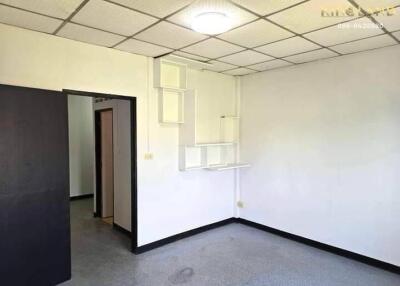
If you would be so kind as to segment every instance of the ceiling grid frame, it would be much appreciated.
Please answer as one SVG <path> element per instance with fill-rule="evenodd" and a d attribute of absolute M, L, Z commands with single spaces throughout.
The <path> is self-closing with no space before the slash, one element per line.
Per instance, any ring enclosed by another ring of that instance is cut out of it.
<path fill-rule="evenodd" d="M 227 0 L 227 2 L 242 10 L 254 15 L 256 18 L 236 26 L 228 31 L 232 31 L 260 20 L 264 20 L 275 26 L 290 32 L 292 36 L 281 39 L 253 47 L 248 47 L 218 37 L 223 34 L 213 35 L 205 35 L 205 38 L 191 43 L 182 47 L 176 48 L 169 47 L 156 42 L 151 42 L 136 38 L 136 36 L 162 22 L 164 22 L 192 31 L 189 27 L 173 22 L 168 19 L 174 15 L 190 7 L 193 2 L 187 4 L 163 17 L 160 17 L 151 13 L 130 7 L 112 0 L 102 0 L 102 1 L 158 19 L 155 22 L 145 27 L 134 34 L 129 36 L 119 34 L 75 22 L 71 19 L 81 11 L 90 0 L 83 0 L 75 10 L 66 19 L 44 14 L 45 13 L 30 10 L 23 7 L 0 2 L 0 6 L 4 6 L 13 9 L 17 9 L 26 13 L 30 13 L 62 21 L 61 25 L 51 34 L 57 36 L 57 34 L 65 25 L 69 23 L 111 34 L 125 38 L 108 48 L 115 48 L 119 45 L 131 39 L 163 48 L 170 49 L 168 53 L 156 56 L 159 57 L 178 52 L 182 52 L 194 57 L 199 56 L 206 58 L 205 62 L 209 63 L 215 61 L 227 64 L 235 67 L 227 70 L 217 71 L 221 73 L 243 68 L 257 72 L 262 71 L 251 68 L 251 66 L 277 60 L 284 61 L 291 65 L 298 65 L 304 63 L 295 63 L 284 58 L 325 49 L 334 53 L 338 56 L 346 55 L 351 53 L 342 54 L 331 48 L 336 46 L 365 40 L 384 35 L 388 36 L 400 45 L 400 39 L 392 34 L 399 31 L 397 30 L 389 32 L 385 27 L 380 27 L 383 32 L 379 34 L 325 46 L 304 36 L 310 33 L 322 30 L 345 23 L 366 17 L 377 26 L 379 22 L 375 17 L 374 13 L 367 13 L 366 9 L 357 2 L 359 0 L 345 0 L 352 6 L 360 10 L 364 14 L 357 17 L 345 20 L 340 22 L 301 33 L 297 33 L 268 18 L 270 16 L 278 14 L 311 1 L 313 0 L 306 0 L 298 2 L 276 11 L 264 15 L 260 14 L 237 3 L 232 0 Z M 265 46 L 275 43 L 284 41 L 295 37 L 299 37 L 320 47 L 320 48 L 292 54 L 282 57 L 277 57 L 256 49 Z M 217 39 L 231 45 L 241 48 L 240 51 L 225 54 L 222 56 L 212 58 L 203 55 L 199 55 L 183 49 L 196 45 L 209 39 Z M 228 62 L 224 62 L 222 58 L 244 52 L 247 51 L 252 51 L 272 58 L 261 62 L 242 65 L 236 65 Z M 400 5 L 398 5 L 392 8 L 398 8 Z"/>

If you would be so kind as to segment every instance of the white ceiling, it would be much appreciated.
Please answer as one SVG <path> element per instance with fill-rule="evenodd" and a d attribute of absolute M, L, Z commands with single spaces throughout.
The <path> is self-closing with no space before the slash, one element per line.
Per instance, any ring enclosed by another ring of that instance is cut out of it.
<path fill-rule="evenodd" d="M 16 26 L 88 43 L 148 56 L 155 57 L 170 53 L 180 56 L 211 63 L 210 70 L 233 75 L 243 75 L 328 58 L 399 44 L 400 40 L 400 0 L 237 0 L 216 0 L 219 4 L 216 9 L 229 15 L 233 21 L 233 29 L 225 33 L 211 37 L 192 31 L 190 25 L 192 17 L 204 9 L 200 2 L 205 0 L 15 0 L 0 0 L 0 23 Z M 321 9 L 350 9 L 354 10 L 354 15 L 342 17 L 321 17 Z M 371 14 L 365 16 L 358 14 L 357 6 L 368 12 L 377 7 L 384 8 L 395 8 L 392 16 Z M 377 28 L 375 23 L 381 23 L 383 28 Z"/>

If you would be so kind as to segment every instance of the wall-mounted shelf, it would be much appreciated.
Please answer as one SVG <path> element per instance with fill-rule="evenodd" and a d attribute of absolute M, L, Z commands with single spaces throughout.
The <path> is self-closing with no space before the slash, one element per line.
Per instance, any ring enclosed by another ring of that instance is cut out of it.
<path fill-rule="evenodd" d="M 220 124 L 221 140 L 227 142 L 238 142 L 240 137 L 239 134 L 239 129 L 240 117 L 238 116 L 221 116 L 220 120 Z"/>
<path fill-rule="evenodd" d="M 246 168 L 250 167 L 250 164 L 244 163 L 236 163 L 232 164 L 228 164 L 219 166 L 211 166 L 205 169 L 212 171 L 219 171 L 235 169 Z"/>
<path fill-rule="evenodd" d="M 168 88 L 171 89 L 185 90 L 187 87 L 187 65 L 182 63 L 173 62 L 163 58 L 159 58 L 154 60 L 154 87 Z"/>
<path fill-rule="evenodd" d="M 154 60 L 154 85 L 159 91 L 158 95 L 159 111 L 159 120 L 161 124 L 179 124 L 179 169 L 182 171 L 205 169 L 218 171 L 248 167 L 248 164 L 238 162 L 239 128 L 240 117 L 236 115 L 220 115 L 213 113 L 212 126 L 210 123 L 199 125 L 198 122 L 197 90 L 187 90 L 187 81 L 188 67 L 193 67 L 193 61 L 174 56 L 159 58 Z M 206 133 L 210 126 L 215 127 L 210 133 Z M 195 62 L 200 68 L 203 63 Z M 219 131 L 217 123 L 219 119 Z"/>
<path fill-rule="evenodd" d="M 204 147 L 221 146 L 230 146 L 234 144 L 233 142 L 208 142 L 210 143 L 205 142 L 203 143 L 196 143 L 196 144 L 192 146 L 195 147 Z"/>
<path fill-rule="evenodd" d="M 159 96 L 158 100 L 159 112 L 159 122 L 165 124 L 182 124 L 184 121 L 184 91 L 175 89 L 165 88 L 159 88 Z"/>

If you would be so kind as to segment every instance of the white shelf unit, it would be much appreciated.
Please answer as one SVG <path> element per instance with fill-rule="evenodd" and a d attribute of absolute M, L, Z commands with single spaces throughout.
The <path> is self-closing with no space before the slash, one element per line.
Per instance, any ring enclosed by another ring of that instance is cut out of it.
<path fill-rule="evenodd" d="M 165 88 L 181 90 L 185 90 L 187 87 L 187 66 L 186 64 L 174 62 L 163 58 L 158 58 L 154 60 L 154 87 L 159 88 Z"/>
<path fill-rule="evenodd" d="M 246 168 L 250 167 L 250 164 L 244 163 L 239 163 L 235 164 L 227 164 L 223 166 L 217 166 L 205 168 L 208 170 L 213 171 L 220 171 L 234 169 Z"/>
<path fill-rule="evenodd" d="M 184 93 L 184 123 L 180 125 L 179 134 L 180 153 L 179 168 L 182 171 L 204 169 L 221 171 L 224 170 L 247 167 L 250 165 L 243 163 L 236 162 L 236 156 L 239 138 L 239 133 L 238 129 L 239 125 L 239 117 L 235 116 L 221 116 L 220 123 L 221 140 L 218 142 L 198 142 L 197 137 L 197 95 L 196 90 L 186 90 Z"/>
<path fill-rule="evenodd" d="M 159 122 L 163 124 L 182 124 L 184 121 L 184 91 L 175 89 L 167 88 L 159 88 L 158 93 L 159 91 L 158 98 L 159 118 Z"/>
<path fill-rule="evenodd" d="M 158 88 L 158 111 L 160 124 L 182 124 L 184 120 L 184 94 L 187 84 L 187 65 L 183 63 L 178 63 L 162 58 L 154 59 L 154 87 Z"/>
<path fill-rule="evenodd" d="M 221 134 L 220 136 L 222 141 L 238 143 L 239 141 L 240 136 L 239 131 L 240 117 L 238 116 L 221 116 L 220 121 L 220 130 Z"/>

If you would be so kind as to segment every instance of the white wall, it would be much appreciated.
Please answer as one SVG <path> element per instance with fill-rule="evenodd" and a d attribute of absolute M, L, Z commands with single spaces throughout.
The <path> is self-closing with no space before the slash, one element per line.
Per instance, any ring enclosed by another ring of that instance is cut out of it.
<path fill-rule="evenodd" d="M 244 161 L 252 162 L 252 168 L 241 172 L 241 192 L 245 207 L 241 211 L 241 217 L 285 231 L 385 261 L 400 266 L 400 191 L 400 46 L 387 48 L 243 77 L 241 93 L 242 127 L 241 155 Z"/>
<path fill-rule="evenodd" d="M 137 97 L 138 157 L 138 241 L 141 245 L 201 226 L 232 217 L 233 213 L 233 172 L 214 173 L 203 171 L 184 173 L 178 171 L 178 128 L 173 126 L 162 126 L 158 123 L 157 96 L 153 87 L 148 94 L 147 84 L 152 85 L 151 73 L 153 68 L 148 69 L 148 62 L 153 64 L 146 57 L 90 45 L 35 32 L 29 31 L 0 24 L 0 83 L 55 90 L 70 89 L 116 94 Z M 235 86 L 233 77 L 209 72 L 193 72 L 189 81 L 201 86 L 208 85 L 208 81 Z M 199 96 L 200 101 L 210 99 L 212 104 L 219 94 L 214 94 L 212 89 L 213 96 Z M 154 160 L 144 161 L 144 152 L 151 152 L 154 156 Z M 235 100 L 233 95 L 224 99 Z"/>
<path fill-rule="evenodd" d="M 94 193 L 94 175 L 93 171 L 94 165 L 93 159 L 94 145 L 93 108 L 92 98 L 77 96 L 68 96 L 69 147 L 70 181 L 70 195 L 71 197 Z"/>

